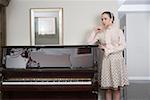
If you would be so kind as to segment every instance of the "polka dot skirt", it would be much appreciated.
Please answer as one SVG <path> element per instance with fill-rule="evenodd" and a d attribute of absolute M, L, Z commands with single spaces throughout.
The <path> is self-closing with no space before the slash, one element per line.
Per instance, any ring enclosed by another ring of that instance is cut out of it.
<path fill-rule="evenodd" d="M 101 88 L 108 89 L 106 88 L 111 88 L 116 89 L 114 88 L 122 87 L 129 84 L 127 72 L 127 65 L 126 67 L 125 62 L 123 57 L 122 52 L 115 52 L 117 53 L 113 53 L 108 56 L 103 57 L 102 61 L 101 74 Z"/>

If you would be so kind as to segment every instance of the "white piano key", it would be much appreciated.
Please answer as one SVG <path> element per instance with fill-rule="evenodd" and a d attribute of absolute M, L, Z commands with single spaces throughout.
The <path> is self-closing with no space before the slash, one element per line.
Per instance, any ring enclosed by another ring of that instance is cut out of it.
<path fill-rule="evenodd" d="M 84 82 L 2 82 L 2 85 L 90 85 L 93 83 L 91 81 L 88 81 Z"/>

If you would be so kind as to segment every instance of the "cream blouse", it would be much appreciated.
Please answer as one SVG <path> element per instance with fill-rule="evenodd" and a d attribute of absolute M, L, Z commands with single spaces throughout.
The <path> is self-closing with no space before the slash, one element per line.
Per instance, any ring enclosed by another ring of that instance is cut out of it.
<path fill-rule="evenodd" d="M 92 33 L 88 39 L 88 44 L 95 44 L 98 40 L 99 42 L 99 44 L 104 46 L 105 55 L 109 55 L 110 53 L 117 52 L 123 50 L 124 50 L 125 46 L 126 46 L 125 39 L 124 35 L 121 29 L 118 28 L 113 25 L 107 28 L 107 29 L 102 32 L 96 34 L 94 31 Z"/>

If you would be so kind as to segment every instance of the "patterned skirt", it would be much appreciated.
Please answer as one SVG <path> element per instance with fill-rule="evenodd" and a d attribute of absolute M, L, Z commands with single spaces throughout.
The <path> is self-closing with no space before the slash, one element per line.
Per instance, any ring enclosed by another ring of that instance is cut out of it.
<path fill-rule="evenodd" d="M 127 72 L 127 66 L 125 65 L 125 61 L 123 57 L 121 50 L 120 52 L 113 53 L 108 56 L 104 56 L 102 60 L 101 71 L 101 84 L 100 84 L 102 89 L 106 89 L 110 88 L 115 89 L 119 87 L 122 87 L 129 84 Z"/>

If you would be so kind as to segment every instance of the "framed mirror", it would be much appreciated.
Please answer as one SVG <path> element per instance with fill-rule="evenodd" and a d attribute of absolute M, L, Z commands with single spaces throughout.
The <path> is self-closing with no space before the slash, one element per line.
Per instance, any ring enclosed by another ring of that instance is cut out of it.
<path fill-rule="evenodd" d="M 30 16 L 31 22 L 30 20 L 31 24 L 30 26 L 31 30 L 31 45 L 52 45 L 54 44 L 59 45 L 63 44 L 63 31 L 62 33 L 63 29 L 62 30 L 63 26 L 63 9 L 61 8 L 49 8 L 37 9 L 34 8 L 30 9 Z"/>

